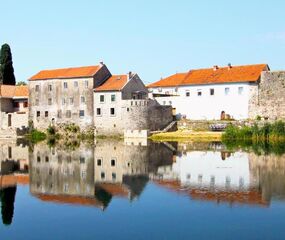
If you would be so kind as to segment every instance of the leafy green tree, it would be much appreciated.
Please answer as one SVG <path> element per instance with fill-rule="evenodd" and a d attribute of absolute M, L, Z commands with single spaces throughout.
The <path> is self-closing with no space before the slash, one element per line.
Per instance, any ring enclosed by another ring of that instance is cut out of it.
<path fill-rule="evenodd" d="M 14 85 L 16 84 L 16 80 L 15 80 L 13 64 L 11 50 L 9 45 L 7 44 L 3 44 L 1 48 L 0 55 L 0 62 L 1 66 L 0 67 L 0 83 L 8 85 Z"/>
<path fill-rule="evenodd" d="M 24 81 L 19 81 L 19 83 L 18 81 L 16 85 L 19 86 L 23 85 L 27 85 L 28 84 Z"/>

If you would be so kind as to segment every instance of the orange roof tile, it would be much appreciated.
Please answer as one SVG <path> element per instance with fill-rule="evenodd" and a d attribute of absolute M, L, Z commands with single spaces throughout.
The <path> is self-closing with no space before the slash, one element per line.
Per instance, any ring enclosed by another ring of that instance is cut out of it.
<path fill-rule="evenodd" d="M 29 95 L 28 86 L 22 86 L 24 85 L 19 86 L 9 85 L 1 85 L 0 88 L 0 96 L 3 97 L 8 98 L 21 97 L 28 98 Z"/>
<path fill-rule="evenodd" d="M 33 76 L 29 79 L 30 81 L 34 80 L 38 80 L 57 79 L 78 78 L 87 77 L 93 77 L 96 73 L 101 67 L 102 66 L 99 65 L 95 66 L 88 66 L 82 67 L 66 68 L 50 70 L 44 70 L 39 72 L 35 75 Z"/>
<path fill-rule="evenodd" d="M 100 86 L 95 89 L 95 91 L 117 91 L 122 89 L 127 82 L 128 80 L 128 76 L 126 75 L 112 75 L 111 77 Z"/>
<path fill-rule="evenodd" d="M 214 68 L 203 69 L 191 70 L 187 73 L 183 73 L 175 74 L 171 76 L 156 82 L 148 85 L 147 87 L 169 87 L 185 85 L 192 85 L 215 84 L 223 83 L 246 82 L 254 82 L 259 80 L 262 71 L 265 71 L 269 69 L 268 64 L 258 64 L 256 65 L 248 65 L 240 66 L 224 67 L 214 70 Z"/>
<path fill-rule="evenodd" d="M 22 96 L 27 97 L 29 96 L 29 93 L 28 86 L 20 85 L 21 86 L 16 86 L 15 90 L 14 97 L 24 97 Z"/>
<path fill-rule="evenodd" d="M 103 208 L 103 204 L 100 202 L 95 198 L 91 198 L 79 196 L 60 195 L 41 194 L 33 194 L 34 196 L 38 198 L 42 201 L 47 202 L 52 202 L 64 204 L 81 205 L 89 206 L 93 206 L 101 208 Z"/>
<path fill-rule="evenodd" d="M 178 180 L 155 180 L 154 183 L 166 188 L 172 191 L 185 194 L 189 194 L 193 199 L 197 199 L 207 201 L 226 202 L 244 204 L 250 204 L 261 205 L 265 206 L 269 203 L 262 199 L 262 193 L 257 190 L 253 188 L 248 190 L 240 191 L 232 190 L 226 191 L 221 189 L 217 189 L 214 191 L 209 190 L 211 189 L 190 187 L 191 188 L 183 188 Z"/>
<path fill-rule="evenodd" d="M 103 183 L 99 184 L 98 185 L 98 186 L 105 190 L 107 192 L 113 195 L 114 196 L 127 197 L 128 195 L 128 191 L 123 185 L 119 184 Z"/>

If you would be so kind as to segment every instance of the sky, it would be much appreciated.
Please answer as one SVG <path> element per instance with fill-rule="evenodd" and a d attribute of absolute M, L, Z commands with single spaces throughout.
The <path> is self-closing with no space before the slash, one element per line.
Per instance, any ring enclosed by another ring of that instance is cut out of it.
<path fill-rule="evenodd" d="M 214 65 L 224 66 L 230 63 L 234 65 L 268 63 L 272 70 L 285 70 L 285 0 L 279 0 L 266 1 L 260 0 L 241 0 L 237 1 L 221 0 L 172 0 L 100 0 L 40 0 L 0 0 L 1 11 L 0 44 L 8 43 L 12 51 L 15 74 L 17 81 L 25 81 L 40 70 L 58 68 L 96 65 L 102 60 L 113 74 L 123 74 L 130 71 L 138 73 L 141 79 L 146 83 L 154 82 L 177 72 L 186 72 L 191 69 L 212 67 Z"/>

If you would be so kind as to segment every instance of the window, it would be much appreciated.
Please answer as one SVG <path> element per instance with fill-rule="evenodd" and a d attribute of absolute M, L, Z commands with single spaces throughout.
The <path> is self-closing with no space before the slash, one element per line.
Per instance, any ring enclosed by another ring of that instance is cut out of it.
<path fill-rule="evenodd" d="M 215 91 L 213 90 L 215 89 L 210 89 L 210 95 L 213 96 Z"/>
<path fill-rule="evenodd" d="M 23 105 L 25 109 L 26 108 L 28 107 L 28 102 L 26 100 Z"/>
<path fill-rule="evenodd" d="M 101 116 L 101 108 L 97 108 L 96 111 L 97 116 Z"/>
<path fill-rule="evenodd" d="M 190 92 L 188 91 L 186 91 L 186 97 L 190 97 Z"/>
<path fill-rule="evenodd" d="M 100 102 L 103 103 L 104 101 L 104 95 L 100 95 Z"/>
<path fill-rule="evenodd" d="M 114 167 L 116 163 L 115 159 L 112 159 L 111 162 L 111 166 Z"/>
<path fill-rule="evenodd" d="M 229 95 L 230 89 L 231 88 L 225 88 L 225 95 Z"/>
<path fill-rule="evenodd" d="M 12 158 L 12 149 L 9 145 L 8 150 L 8 158 Z"/>
<path fill-rule="evenodd" d="M 86 80 L 85 83 L 85 88 L 88 88 L 88 80 Z"/>
<path fill-rule="evenodd" d="M 197 94 L 198 96 L 202 96 L 202 90 L 198 89 Z"/>
<path fill-rule="evenodd" d="M 166 105 L 166 101 L 163 101 L 163 105 Z"/>
<path fill-rule="evenodd" d="M 81 96 L 81 103 L 85 103 L 85 97 L 83 96 Z"/>
<path fill-rule="evenodd" d="M 244 88 L 243 87 L 239 87 L 238 90 L 238 94 L 240 95 L 244 94 L 243 93 Z"/>
<path fill-rule="evenodd" d="M 112 173 L 112 180 L 115 181 L 116 179 L 116 173 Z"/>
<path fill-rule="evenodd" d="M 37 156 L 37 161 L 39 164 L 41 160 L 40 156 Z"/>
<path fill-rule="evenodd" d="M 35 105 L 38 106 L 39 106 L 39 99 L 36 99 L 35 101 Z"/>
<path fill-rule="evenodd" d="M 79 113 L 79 117 L 82 117 L 80 118 L 84 117 L 84 110 L 80 110 Z"/>
<path fill-rule="evenodd" d="M 47 155 L 45 158 L 45 162 L 49 162 L 49 157 Z"/>
<path fill-rule="evenodd" d="M 52 91 L 52 85 L 50 83 L 48 86 L 48 91 Z"/>
<path fill-rule="evenodd" d="M 73 105 L 74 101 L 74 98 L 72 96 L 69 100 L 70 105 Z"/>
<path fill-rule="evenodd" d="M 35 91 L 38 92 L 40 91 L 40 86 L 38 85 L 35 86 Z"/>
<path fill-rule="evenodd" d="M 40 111 L 37 111 L 36 114 L 37 117 L 40 117 Z"/>
<path fill-rule="evenodd" d="M 66 88 L 67 90 L 68 86 L 67 82 L 64 82 L 63 84 L 65 90 Z"/>
<path fill-rule="evenodd" d="M 169 101 L 169 105 L 172 105 L 172 101 Z"/>
<path fill-rule="evenodd" d="M 85 162 L 85 158 L 84 157 L 80 157 L 80 164 L 86 163 Z"/>
<path fill-rule="evenodd" d="M 48 101 L 48 105 L 52 105 L 52 98 L 49 98 Z"/>
<path fill-rule="evenodd" d="M 76 87 L 78 87 L 78 82 L 76 81 L 74 81 L 74 87 L 78 88 Z"/>
<path fill-rule="evenodd" d="M 115 108 L 110 108 L 110 112 L 111 116 L 114 116 L 115 114 Z"/>
<path fill-rule="evenodd" d="M 111 102 L 115 102 L 116 100 L 116 96 L 117 95 L 113 94 L 111 96 Z"/>
<path fill-rule="evenodd" d="M 13 102 L 13 107 L 15 108 L 19 108 L 20 105 L 19 102 Z"/>
<path fill-rule="evenodd" d="M 57 113 L 58 118 L 61 118 L 62 116 L 62 111 L 60 110 L 58 110 L 58 115 Z"/>
<path fill-rule="evenodd" d="M 45 111 L 45 117 L 48 117 L 48 111 Z"/>
<path fill-rule="evenodd" d="M 186 176 L 187 180 L 190 180 L 191 178 L 191 174 L 187 174 Z"/>
<path fill-rule="evenodd" d="M 66 113 L 66 118 L 71 118 L 71 110 L 67 110 Z"/>
<path fill-rule="evenodd" d="M 62 105 L 65 105 L 66 103 L 66 99 L 64 98 L 62 98 Z"/>
<path fill-rule="evenodd" d="M 102 164 L 102 159 L 97 159 L 97 166 L 101 166 Z"/>
<path fill-rule="evenodd" d="M 198 177 L 198 182 L 201 183 L 202 183 L 203 175 L 199 174 Z"/>
<path fill-rule="evenodd" d="M 101 179 L 105 179 L 105 173 L 103 172 L 101 172 Z"/>

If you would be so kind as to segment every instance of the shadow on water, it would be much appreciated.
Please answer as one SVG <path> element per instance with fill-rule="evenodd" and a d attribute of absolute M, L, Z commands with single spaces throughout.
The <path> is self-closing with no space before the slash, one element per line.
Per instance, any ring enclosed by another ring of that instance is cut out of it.
<path fill-rule="evenodd" d="M 0 190 L 1 206 L 2 221 L 4 225 L 9 225 L 12 223 L 14 211 L 14 205 L 16 192 L 17 188 L 15 187 L 9 187 Z"/>

